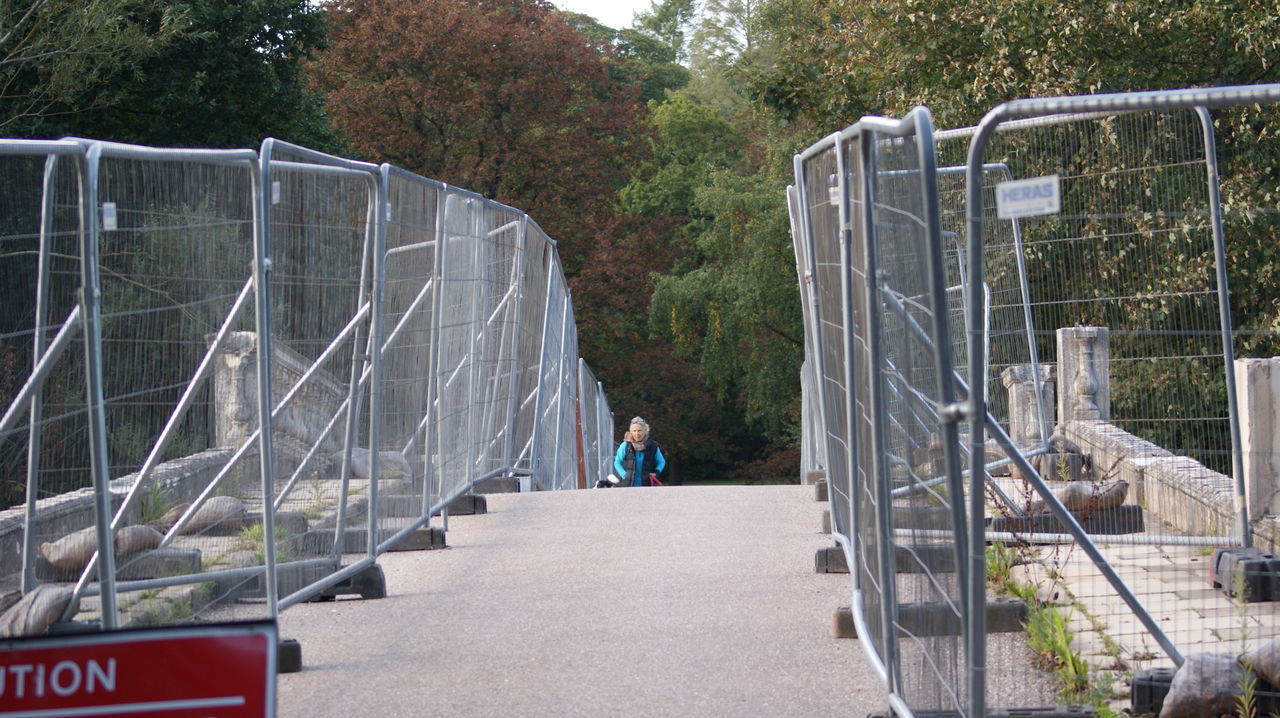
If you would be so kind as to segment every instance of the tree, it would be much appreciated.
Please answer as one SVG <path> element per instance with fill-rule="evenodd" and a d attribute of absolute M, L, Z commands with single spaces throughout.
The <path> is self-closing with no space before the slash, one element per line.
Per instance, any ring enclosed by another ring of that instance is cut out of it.
<path fill-rule="evenodd" d="M 643 108 L 636 100 L 636 87 L 611 81 L 604 53 L 576 31 L 545 0 L 341 0 L 332 5 L 331 47 L 319 56 L 315 73 L 334 119 L 356 153 L 478 192 L 524 209 L 558 240 L 570 274 L 583 257 L 565 249 L 592 236 L 591 226 L 611 211 L 614 194 L 625 178 L 627 162 L 638 148 L 636 133 Z"/>
<path fill-rule="evenodd" d="M 680 62 L 688 61 L 688 50 L 686 37 L 697 15 L 697 0 L 654 0 L 647 11 L 637 12 L 633 26 L 636 31 L 657 39 L 674 50 L 674 60 Z"/>
<path fill-rule="evenodd" d="M 104 69 L 104 86 L 90 106 L 69 108 L 64 120 L 49 125 L 63 133 L 163 146 L 256 147 L 264 137 L 273 136 L 326 150 L 337 150 L 336 138 L 330 130 L 318 95 L 304 84 L 300 67 L 325 41 L 324 12 L 307 0 L 243 0 L 233 3 L 205 0 L 180 4 L 188 28 L 158 44 L 148 56 L 129 64 Z"/>
<path fill-rule="evenodd" d="M 766 151 L 770 141 L 766 136 L 745 134 L 751 125 L 738 126 L 723 119 L 717 109 L 698 103 L 686 93 L 677 93 L 653 110 L 651 121 L 654 127 L 652 159 L 637 168 L 636 176 L 621 194 L 624 208 L 634 213 L 677 223 L 678 259 L 670 269 L 657 275 L 649 316 L 656 333 L 671 342 L 676 351 L 696 362 L 700 378 L 741 426 L 737 433 L 743 443 L 738 456 L 752 456 L 767 443 L 792 440 L 798 414 L 798 375 L 804 347 L 785 203 L 781 200 L 787 166 L 786 155 Z"/>
<path fill-rule="evenodd" d="M 638 87 L 641 101 L 662 100 L 668 91 L 679 89 L 689 82 L 690 72 L 676 61 L 678 49 L 663 38 L 648 32 L 634 29 L 615 30 L 600 23 L 588 15 L 562 11 L 561 15 L 572 28 L 599 52 L 604 55 L 611 79 L 616 83 Z"/>
<path fill-rule="evenodd" d="M 681 89 L 690 82 L 690 71 L 677 62 L 677 49 L 654 36 L 632 29 L 625 29 L 618 32 L 614 45 L 615 51 L 614 64 L 620 68 L 614 75 L 619 81 L 632 83 L 640 87 L 642 100 L 646 102 L 663 100 L 669 92 Z"/>
<path fill-rule="evenodd" d="M 745 61 L 755 62 L 755 53 L 760 49 L 762 30 L 760 19 L 764 0 L 706 0 L 699 23 L 693 37 L 694 59 L 729 64 Z"/>
<path fill-rule="evenodd" d="M 784 38 L 776 65 L 755 86 L 760 98 L 785 119 L 810 118 L 830 127 L 847 125 L 863 114 L 903 114 L 916 104 L 929 104 L 940 127 L 973 124 L 990 108 L 1006 100 L 1028 97 L 1265 82 L 1276 78 L 1280 41 L 1270 29 L 1275 20 L 1275 4 L 1264 0 L 1193 1 L 1171 4 L 1156 0 L 1123 0 L 1106 4 L 1075 0 L 1051 3 L 1017 0 L 970 4 L 959 0 L 770 0 L 773 17 L 785 22 L 777 30 Z"/>
<path fill-rule="evenodd" d="M 34 136 L 46 121 L 95 104 L 106 77 L 120 68 L 132 68 L 189 26 L 183 7 L 172 7 L 164 0 L 104 0 L 88 3 L 77 0 L 22 0 L 0 4 L 0 127 L 6 136 Z"/>

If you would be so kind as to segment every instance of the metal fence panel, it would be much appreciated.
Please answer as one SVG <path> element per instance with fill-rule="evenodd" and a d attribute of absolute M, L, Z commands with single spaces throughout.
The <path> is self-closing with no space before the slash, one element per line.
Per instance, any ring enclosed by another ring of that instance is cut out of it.
<path fill-rule="evenodd" d="M 382 527 L 399 531 L 413 529 L 440 504 L 433 454 L 436 430 L 434 364 L 438 347 L 436 340 L 438 280 L 439 212 L 444 185 L 384 165 L 383 171 L 388 209 L 382 304 L 387 333 L 383 346 L 381 451 L 398 453 L 405 461 L 399 466 L 408 474 L 387 488 L 381 504 L 395 509 L 379 520 Z"/>
<path fill-rule="evenodd" d="M 268 139 L 259 152 L 156 149 L 85 140 L 54 142 L 0 141 L 0 269 L 7 316 L 0 328 L 0 394 L 6 403 L 0 433 L 7 510 L 0 525 L 0 576 L 27 592 L 49 588 L 71 598 L 61 619 L 99 620 L 104 628 L 185 621 L 273 617 L 278 610 L 327 591 L 375 565 L 377 556 L 486 477 L 546 469 L 540 488 L 571 488 L 580 482 L 579 452 L 590 451 L 599 464 L 599 444 L 580 441 L 613 431 L 607 401 L 588 369 L 579 393 L 576 326 L 553 242 L 519 211 L 395 168 L 353 161 Z"/>
<path fill-rule="evenodd" d="M 936 166 L 928 126 L 869 118 L 800 155 L 791 207 L 802 291 L 812 298 L 811 352 L 816 378 L 805 410 L 817 414 L 832 461 L 833 487 L 849 482 L 850 520 L 839 536 L 851 560 L 859 635 L 889 689 L 894 712 L 984 715 L 997 709 L 1032 708 L 1061 700 L 1118 709 L 1110 691 L 1144 668 L 1182 665 L 1184 648 L 1245 650 L 1274 635 L 1274 610 L 1204 580 L 1208 548 L 1246 545 L 1272 525 L 1251 526 L 1241 469 L 1244 453 L 1235 383 L 1224 226 L 1273 234 L 1278 211 L 1241 205 L 1247 181 L 1219 177 L 1213 120 L 1236 135 L 1249 132 L 1259 110 L 1228 107 L 1280 101 L 1280 85 L 1019 101 L 996 107 L 978 127 L 938 134 Z M 988 631 L 988 590 L 1026 599 L 1035 640 L 1051 640 L 1064 669 L 1047 681 L 1025 640 Z M 1020 197 L 1038 199 L 1025 213 L 995 203 Z M 1231 188 L 1232 212 L 1218 205 L 1223 184 Z M 962 414 L 970 421 L 961 447 L 956 424 Z M 815 191 L 825 180 L 838 194 L 828 200 Z M 968 487 L 958 478 L 961 459 L 969 461 Z"/>
<path fill-rule="evenodd" d="M 270 275 L 270 379 L 273 422 L 271 426 L 275 549 L 280 559 L 278 599 L 286 604 L 306 597 L 345 568 L 343 554 L 372 556 L 376 547 L 377 477 L 407 478 L 402 464 L 380 450 L 382 430 L 379 389 L 382 339 L 381 291 L 374 292 L 382 253 L 380 171 L 376 166 L 333 158 L 271 141 L 263 147 L 264 180 L 270 193 L 268 216 Z"/>
<path fill-rule="evenodd" d="M 853 487 L 853 463 L 856 454 L 848 419 L 849 405 L 854 399 L 848 381 L 845 356 L 846 314 L 841 265 L 841 180 L 837 166 L 837 141 L 834 137 L 797 159 L 797 187 L 800 203 L 803 250 L 799 253 L 806 261 L 806 266 L 798 269 L 800 276 L 811 277 L 813 318 L 810 322 L 815 343 L 816 409 L 822 418 L 823 434 L 819 442 L 825 446 L 833 535 L 850 540 L 852 535 L 851 498 Z"/>
<path fill-rule="evenodd" d="M 517 348 L 517 377 L 515 394 L 516 412 L 512 433 L 513 467 L 526 474 L 532 474 L 535 430 L 538 420 L 538 402 L 542 389 L 540 372 L 544 338 L 543 329 L 548 309 L 548 286 L 554 265 L 555 246 L 536 223 L 527 220 L 524 269 L 521 279 L 520 321 L 522 329 Z"/>
<path fill-rule="evenodd" d="M 868 120 L 862 146 L 872 152 L 861 169 L 867 179 L 870 235 L 858 275 L 867 278 L 868 314 L 858 316 L 858 324 L 866 327 L 873 368 L 869 377 L 875 419 L 870 429 L 878 458 L 876 484 L 877 523 L 890 546 L 881 559 L 894 572 L 890 606 L 886 606 L 886 620 L 891 622 L 899 673 L 897 688 L 913 711 L 961 711 L 967 706 L 967 658 L 963 626 L 966 620 L 966 542 L 955 424 L 945 422 L 942 415 L 954 400 L 949 331 L 953 328 L 938 221 L 935 166 L 928 114 L 917 110 L 903 127 L 889 126 L 878 132 Z"/>
<path fill-rule="evenodd" d="M 564 352 L 569 316 L 569 301 L 568 292 L 558 261 L 552 263 L 547 283 L 543 336 L 539 366 L 536 418 L 533 436 L 534 453 L 532 467 L 532 485 L 540 489 L 550 490 L 556 487 L 560 474 L 559 461 L 561 457 L 556 444 L 562 425 L 563 403 L 569 400 L 563 391 L 563 379 L 565 359 Z"/>
<path fill-rule="evenodd" d="M 4 423 L 0 431 L 0 464 L 4 470 L 3 496 L 7 528 L 0 536 L 4 546 L 3 574 L 17 577 L 16 583 L 26 592 L 37 586 L 37 546 L 60 539 L 65 530 L 91 526 L 93 502 L 82 489 L 92 484 L 85 404 L 85 389 L 82 308 L 76 293 L 81 275 L 80 247 L 84 149 L 80 144 L 13 141 L 0 144 L 0 179 L 3 228 L 0 232 L 0 300 L 8 310 L 0 321 L 0 362 L 3 366 Z M 37 509 L 57 496 L 77 491 L 87 516 L 63 528 L 38 522 Z"/>
<path fill-rule="evenodd" d="M 600 428 L 600 402 L 603 398 L 598 391 L 598 382 L 594 374 L 584 360 L 579 359 L 578 368 L 578 385 L 579 407 L 578 415 L 580 423 L 583 448 L 583 470 L 586 487 L 591 487 L 607 474 L 601 470 L 603 466 L 603 454 L 607 452 L 607 444 L 603 443 Z"/>
<path fill-rule="evenodd" d="M 232 441 L 221 433 L 228 408 L 217 396 L 216 364 L 240 331 L 254 327 L 251 287 L 255 209 L 254 155 L 246 152 L 204 153 L 99 145 L 101 156 L 94 181 L 101 220 L 97 248 L 101 311 L 102 382 L 109 474 L 131 486 L 113 520 L 113 529 L 142 539 L 139 548 L 155 548 L 143 526 L 163 533 L 164 555 L 143 551 L 116 557 L 118 625 L 178 621 L 223 603 L 246 580 L 196 581 L 194 575 L 243 568 L 231 557 L 251 540 L 253 521 L 262 519 L 262 478 L 253 463 L 257 451 L 245 452 L 237 462 Z M 176 477 L 173 462 L 200 455 L 219 471 L 207 482 Z M 191 574 L 182 585 L 158 587 L 153 582 L 177 574 Z M 265 608 L 244 606 L 236 617 L 263 617 Z M 224 506 L 228 509 L 216 518 L 210 516 Z"/>
<path fill-rule="evenodd" d="M 521 213 L 489 202 L 480 217 L 479 272 L 478 285 L 480 294 L 475 334 L 475 357 L 476 381 L 471 399 L 473 449 L 471 458 L 476 478 L 493 475 L 509 467 L 507 433 L 511 424 L 511 405 L 509 399 L 516 370 L 521 272 L 524 258 L 522 251 L 525 224 Z"/>
<path fill-rule="evenodd" d="M 1252 540 L 1243 488 L 1225 264 L 1214 131 L 1209 109 L 1280 100 L 1280 86 L 1260 86 L 1015 102 L 994 109 L 979 127 L 944 137 L 968 142 L 970 186 L 964 209 L 970 220 L 971 264 L 990 288 L 990 370 L 970 380 L 989 386 L 991 416 L 973 434 L 973 453 L 991 451 L 977 440 L 986 432 L 1000 440 L 1003 454 L 1019 444 L 1011 478 L 996 460 L 987 469 L 1020 500 L 989 517 L 988 539 L 1019 542 L 1002 563 L 1021 563 L 1009 585 L 1029 586 L 1046 609 L 1060 615 L 1089 674 L 1072 687 L 1076 697 L 1111 680 L 1124 681 L 1138 668 L 1181 665 L 1186 649 L 1215 650 L 1271 637 L 1273 610 L 1239 605 L 1196 579 L 1209 547 L 1247 544 Z M 1060 209 L 1013 220 L 995 216 L 993 179 L 1049 179 L 1060 187 Z M 992 681 L 1021 680 L 1025 673 L 1014 660 L 987 665 Z M 1051 424 L 1056 436 L 1046 445 L 1039 428 Z M 1197 610 L 1187 611 L 1188 591 L 1195 593 Z M 1052 370 L 1042 367 L 1046 357 L 1058 359 Z"/>
<path fill-rule="evenodd" d="M 559 368 L 557 394 L 560 398 L 556 423 L 554 489 L 560 490 L 586 487 L 581 486 L 577 446 L 577 438 L 581 433 L 577 411 L 579 383 L 577 379 L 578 358 L 576 350 L 577 334 L 571 301 L 566 297 L 563 345 Z"/>

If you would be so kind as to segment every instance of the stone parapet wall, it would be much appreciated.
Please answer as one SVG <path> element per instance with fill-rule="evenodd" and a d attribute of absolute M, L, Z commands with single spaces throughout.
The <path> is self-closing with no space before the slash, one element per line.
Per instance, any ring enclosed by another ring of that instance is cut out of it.
<path fill-rule="evenodd" d="M 1091 457 L 1096 474 L 1100 477 L 1102 473 L 1110 470 L 1111 477 L 1128 481 L 1131 488 L 1130 500 L 1140 503 L 1145 502 L 1145 468 L 1155 460 L 1174 456 L 1168 450 L 1127 432 L 1110 422 L 1097 420 L 1067 421 L 1058 427 L 1058 431 L 1079 445 L 1082 451 Z"/>
<path fill-rule="evenodd" d="M 1231 477 L 1212 470 L 1191 458 L 1174 455 L 1159 446 L 1124 431 L 1108 421 L 1070 421 L 1061 425 L 1058 430 L 1078 444 L 1085 453 L 1091 455 L 1096 471 L 1112 470 L 1111 477 L 1126 480 L 1130 485 L 1130 500 L 1140 504 L 1178 531 L 1197 536 L 1232 536 L 1238 524 L 1235 484 Z M 1260 525 L 1255 528 L 1256 541 L 1263 538 L 1258 532 L 1274 534 L 1274 529 L 1265 529 Z"/>
<path fill-rule="evenodd" d="M 213 479 L 234 453 L 233 449 L 210 449 L 193 455 L 161 463 L 154 469 L 152 476 L 166 502 L 172 504 L 191 500 Z M 31 536 L 35 544 L 51 541 L 94 524 L 96 508 L 94 488 L 86 488 L 39 500 L 36 504 L 36 519 Z M 25 506 L 0 511 L 0 576 L 6 586 L 14 582 L 14 577 L 21 572 Z M 113 511 L 117 510 L 139 476 L 134 473 L 110 482 Z M 250 450 L 236 471 L 242 475 L 229 477 L 229 481 L 257 480 L 257 452 Z M 134 502 L 125 520 L 126 525 L 140 522 L 150 507 L 151 495 L 149 491 Z"/>

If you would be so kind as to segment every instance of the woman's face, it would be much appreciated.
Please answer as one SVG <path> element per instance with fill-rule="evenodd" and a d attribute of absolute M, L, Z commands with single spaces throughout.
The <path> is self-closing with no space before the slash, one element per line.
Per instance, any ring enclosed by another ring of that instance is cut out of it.
<path fill-rule="evenodd" d="M 629 429 L 628 436 L 629 440 L 633 442 L 643 442 L 647 437 L 647 433 L 643 426 L 636 424 L 632 424 Z"/>

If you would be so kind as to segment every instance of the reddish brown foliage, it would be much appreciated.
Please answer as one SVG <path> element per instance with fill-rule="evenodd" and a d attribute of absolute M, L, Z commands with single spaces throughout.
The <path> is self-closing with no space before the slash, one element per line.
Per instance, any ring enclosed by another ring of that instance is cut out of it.
<path fill-rule="evenodd" d="M 555 239 L 572 244 L 591 235 L 590 227 L 608 214 L 634 151 L 642 111 L 636 87 L 611 82 L 602 50 L 575 33 L 545 0 L 338 0 L 331 5 L 331 47 L 320 55 L 314 69 L 315 82 L 325 91 L 329 111 L 357 156 L 388 162 L 516 206 L 532 215 Z M 560 251 L 570 269 L 575 258 Z"/>

